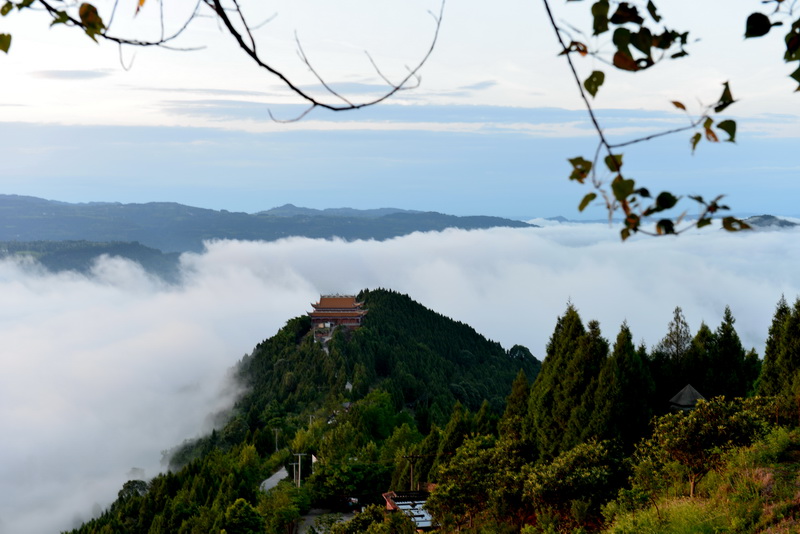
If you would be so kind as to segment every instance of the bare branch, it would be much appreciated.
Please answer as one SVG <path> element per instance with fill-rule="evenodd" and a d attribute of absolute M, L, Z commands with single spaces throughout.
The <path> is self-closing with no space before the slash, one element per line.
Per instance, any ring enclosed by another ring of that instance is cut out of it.
<path fill-rule="evenodd" d="M 235 9 L 246 29 L 247 39 L 235 26 L 221 0 L 201 0 L 213 10 L 223 25 L 236 41 L 240 47 L 256 64 L 281 80 L 295 94 L 310 104 L 311 108 L 300 117 L 304 116 L 315 107 L 319 107 L 334 111 L 341 111 L 359 109 L 380 103 L 407 87 L 410 81 L 419 79 L 418 73 L 431 55 L 438 39 L 445 4 L 442 0 L 439 16 L 432 14 L 435 22 L 434 34 L 429 47 L 419 62 L 406 75 L 398 84 L 389 84 L 391 88 L 378 97 L 364 102 L 358 103 L 351 102 L 332 90 L 329 84 L 323 81 L 316 71 L 311 66 L 300 47 L 301 59 L 309 68 L 330 94 L 344 102 L 344 104 L 338 105 L 325 102 L 315 97 L 295 83 L 285 74 L 266 61 L 258 54 L 249 28 L 240 10 Z"/>

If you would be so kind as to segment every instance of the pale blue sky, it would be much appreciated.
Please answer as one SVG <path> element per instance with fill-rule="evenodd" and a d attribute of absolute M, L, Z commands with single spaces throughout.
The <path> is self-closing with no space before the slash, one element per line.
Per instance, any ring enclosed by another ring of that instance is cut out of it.
<path fill-rule="evenodd" d="M 448 3 L 438 47 L 422 72 L 422 85 L 378 107 L 345 114 L 313 113 L 298 124 L 270 122 L 268 112 L 289 119 L 300 109 L 276 80 L 260 71 L 208 20 L 199 20 L 180 44 L 208 46 L 194 52 L 123 49 L 125 61 L 133 60 L 132 70 L 122 70 L 116 46 L 97 44 L 68 28 L 50 28 L 38 13 L 13 13 L 0 20 L 0 30 L 15 33 L 10 55 L 0 57 L 0 71 L 7 82 L 0 84 L 0 192 L 31 195 L 66 201 L 174 201 L 204 207 L 252 212 L 287 203 L 319 208 L 392 206 L 460 214 L 481 213 L 514 217 L 579 216 L 575 207 L 587 191 L 567 181 L 569 157 L 592 155 L 596 142 L 539 3 L 505 0 L 490 7 L 476 0 Z M 668 102 L 682 99 L 693 113 L 719 96 L 722 82 L 730 79 L 737 102 L 724 116 L 739 120 L 738 145 L 703 146 L 691 156 L 686 133 L 625 151 L 628 173 L 650 189 L 711 196 L 724 192 L 737 212 L 797 215 L 795 177 L 800 175 L 793 149 L 800 134 L 800 109 L 788 66 L 781 61 L 781 32 L 759 41 L 743 42 L 743 18 L 758 6 L 747 0 L 708 5 L 678 0 L 659 7 L 672 27 L 691 30 L 700 40 L 689 45 L 690 56 L 635 75 L 611 72 L 595 103 L 611 138 L 619 140 L 685 124 L 687 119 Z M 363 53 L 367 49 L 393 80 L 422 55 L 433 30 L 429 10 L 439 10 L 434 0 L 336 3 L 308 0 L 304 2 L 276 2 L 253 17 L 278 16 L 257 33 L 278 64 L 309 89 L 318 84 L 296 58 L 295 30 L 306 52 L 336 89 L 357 100 L 381 85 Z M 135 20 L 123 8 L 114 22 L 127 35 L 147 35 L 158 4 L 151 2 Z M 560 19 L 580 24 L 587 5 L 553 2 Z M 601 64 L 589 59 L 577 62 L 584 75 Z M 603 209 L 588 209 L 583 217 L 603 218 Z M 167 26 L 180 23 L 180 13 L 168 13 Z M 713 29 L 703 21 L 717 17 Z"/>

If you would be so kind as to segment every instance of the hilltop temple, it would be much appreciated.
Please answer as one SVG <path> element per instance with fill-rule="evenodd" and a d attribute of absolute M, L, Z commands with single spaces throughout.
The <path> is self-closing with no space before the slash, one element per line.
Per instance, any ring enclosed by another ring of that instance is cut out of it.
<path fill-rule="evenodd" d="M 349 329 L 355 329 L 361 326 L 362 321 L 367 312 L 363 307 L 363 302 L 358 302 L 354 295 L 321 295 L 318 303 L 312 304 L 314 311 L 308 313 L 312 320 L 315 338 L 322 339 L 329 338 L 336 327 L 343 327 Z"/>

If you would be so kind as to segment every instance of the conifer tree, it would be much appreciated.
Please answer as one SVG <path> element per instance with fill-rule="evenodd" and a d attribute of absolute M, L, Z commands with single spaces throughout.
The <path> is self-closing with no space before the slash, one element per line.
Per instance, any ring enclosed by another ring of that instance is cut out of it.
<path fill-rule="evenodd" d="M 731 398 L 736 397 L 744 397 L 749 388 L 752 378 L 746 376 L 745 361 L 745 352 L 734 326 L 735 320 L 729 307 L 726 306 L 722 321 L 715 333 L 715 349 L 712 353 L 708 368 L 708 393 L 703 393 L 710 397 L 721 395 Z"/>
<path fill-rule="evenodd" d="M 563 379 L 563 391 L 560 401 L 555 408 L 554 413 L 557 420 L 567 420 L 566 431 L 562 434 L 559 453 L 570 449 L 582 442 L 587 428 L 592 419 L 595 408 L 595 394 L 598 384 L 599 373 L 608 359 L 609 344 L 601 335 L 600 326 L 597 321 L 593 320 L 588 323 L 588 331 L 581 337 L 576 351 L 567 368 L 567 372 Z"/>
<path fill-rule="evenodd" d="M 655 390 L 656 399 L 659 404 L 668 400 L 687 383 L 680 371 L 685 363 L 685 359 L 691 346 L 692 338 L 691 332 L 680 307 L 676 307 L 673 313 L 673 320 L 669 323 L 667 334 L 654 348 L 651 358 L 651 372 L 655 382 L 656 392 Z"/>
<path fill-rule="evenodd" d="M 567 420 L 557 420 L 555 416 L 557 405 L 562 400 L 563 392 L 562 381 L 566 375 L 569 363 L 577 349 L 578 343 L 585 330 L 578 312 L 570 302 L 563 316 L 559 317 L 553 334 L 548 342 L 545 361 L 532 387 L 524 431 L 526 440 L 532 443 L 538 458 L 551 458 L 558 454 L 562 436 L 566 429 Z"/>
<path fill-rule="evenodd" d="M 583 440 L 595 437 L 602 440 L 619 438 L 625 449 L 632 450 L 636 441 L 646 433 L 652 413 L 650 402 L 654 386 L 648 369 L 639 351 L 635 349 L 628 323 L 623 323 L 617 336 L 611 357 L 607 360 L 600 373 L 593 401 L 595 406 L 593 415 L 583 434 Z"/>
<path fill-rule="evenodd" d="M 784 340 L 783 333 L 784 324 L 791 313 L 790 308 L 783 295 L 778 302 L 768 334 L 761 371 L 758 382 L 757 391 L 760 395 L 778 395 L 784 387 L 785 376 L 782 375 L 783 367 L 781 360 L 782 345 Z"/>
<path fill-rule="evenodd" d="M 527 376 L 521 368 L 512 384 L 512 389 L 510 394 L 506 400 L 506 407 L 503 415 L 498 425 L 499 434 L 503 437 L 519 440 L 523 434 L 523 426 L 526 413 L 530 389 Z"/>

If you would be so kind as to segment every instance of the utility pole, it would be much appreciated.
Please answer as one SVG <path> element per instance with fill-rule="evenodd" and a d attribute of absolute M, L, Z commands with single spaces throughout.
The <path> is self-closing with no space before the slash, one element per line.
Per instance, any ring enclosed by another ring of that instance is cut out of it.
<path fill-rule="evenodd" d="M 422 455 L 405 455 L 401 457 L 409 460 L 410 468 L 410 491 L 414 491 L 414 475 L 413 473 L 414 469 L 414 465 L 417 460 L 423 457 Z"/>
<path fill-rule="evenodd" d="M 273 428 L 275 439 L 275 452 L 279 451 L 278 450 L 278 435 L 279 429 L 277 428 Z"/>
<path fill-rule="evenodd" d="M 297 486 L 299 488 L 301 484 L 302 468 L 302 458 L 300 457 L 307 455 L 307 453 L 295 453 L 294 455 L 298 457 L 298 461 L 297 463 L 298 467 Z"/>
<path fill-rule="evenodd" d="M 297 466 L 300 465 L 296 462 L 293 462 L 289 464 L 293 467 L 293 480 L 295 483 L 298 488 L 299 484 L 297 474 Z"/>

